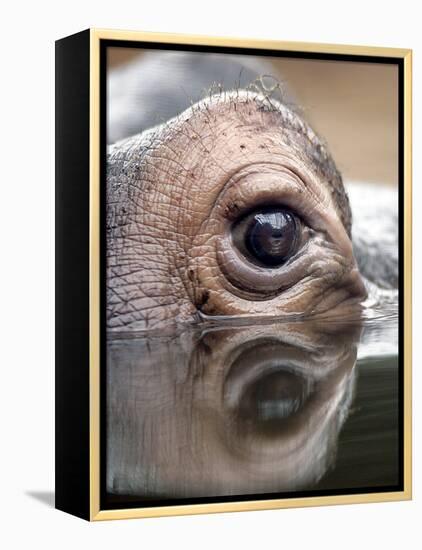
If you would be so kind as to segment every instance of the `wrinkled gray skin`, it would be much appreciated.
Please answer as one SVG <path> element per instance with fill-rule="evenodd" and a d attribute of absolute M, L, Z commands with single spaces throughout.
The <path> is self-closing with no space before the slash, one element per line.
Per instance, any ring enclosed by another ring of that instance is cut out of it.
<path fill-rule="evenodd" d="M 352 209 L 341 178 L 325 144 L 302 118 L 300 114 L 282 95 L 277 99 L 262 84 L 260 92 L 255 84 L 250 90 L 212 91 L 201 101 L 179 114 L 177 101 L 174 106 L 176 117 L 158 126 L 115 144 L 109 148 L 107 171 L 107 319 L 109 330 L 142 330 L 218 317 L 293 317 L 358 315 L 369 293 L 372 305 L 382 299 L 391 300 L 391 291 L 397 284 L 397 240 L 394 202 L 387 192 L 370 201 L 357 189 L 352 191 Z M 233 245 L 232 228 L 249 211 L 274 204 L 295 212 L 300 218 L 300 247 L 296 254 L 281 268 L 269 269 L 255 265 Z M 119 132 L 115 124 L 112 135 L 121 135 L 130 130 L 121 114 L 122 126 Z M 148 103 L 148 112 L 172 112 L 163 110 Z M 137 120 L 136 125 L 143 129 L 150 122 L 147 116 L 144 122 Z M 190 91 L 193 82 L 184 82 Z M 352 234 L 352 210 L 355 219 Z"/>

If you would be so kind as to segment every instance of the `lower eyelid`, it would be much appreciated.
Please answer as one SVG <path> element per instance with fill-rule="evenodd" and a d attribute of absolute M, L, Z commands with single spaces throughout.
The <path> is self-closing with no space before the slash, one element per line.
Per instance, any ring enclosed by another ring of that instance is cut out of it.
<path fill-rule="evenodd" d="M 228 282 L 236 288 L 241 288 L 251 293 L 256 297 L 260 295 L 266 300 L 278 295 L 282 291 L 286 290 L 298 282 L 307 269 L 309 263 L 307 255 L 301 254 L 294 256 L 280 268 L 269 269 L 254 264 L 245 258 L 241 256 L 234 246 L 230 235 L 226 235 L 217 240 L 217 261 L 222 272 Z"/>

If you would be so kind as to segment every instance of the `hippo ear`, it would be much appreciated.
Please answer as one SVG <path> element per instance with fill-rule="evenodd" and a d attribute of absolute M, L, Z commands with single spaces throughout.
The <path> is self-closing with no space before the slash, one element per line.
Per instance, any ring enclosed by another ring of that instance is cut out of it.
<path fill-rule="evenodd" d="M 353 218 L 352 240 L 355 257 L 362 275 L 371 282 L 382 288 L 391 289 L 398 289 L 398 210 L 397 191 L 386 186 L 357 183 L 350 183 L 346 186 L 349 197 Z"/>

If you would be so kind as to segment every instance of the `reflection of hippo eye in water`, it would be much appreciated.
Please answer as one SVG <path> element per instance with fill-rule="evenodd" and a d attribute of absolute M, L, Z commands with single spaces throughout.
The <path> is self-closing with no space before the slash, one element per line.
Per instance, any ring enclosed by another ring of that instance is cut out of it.
<path fill-rule="evenodd" d="M 292 257 L 297 250 L 299 239 L 299 224 L 295 215 L 288 211 L 281 208 L 269 208 L 254 212 L 248 215 L 235 224 L 232 231 L 234 243 L 245 256 L 253 261 L 266 267 L 279 267 Z"/>
<path fill-rule="evenodd" d="M 244 421 L 258 423 L 261 429 L 278 429 L 282 426 L 281 422 L 290 418 L 303 406 L 309 394 L 310 385 L 303 377 L 281 367 L 281 369 L 266 375 L 248 388 L 240 402 L 239 409 L 239 418 Z"/>
<path fill-rule="evenodd" d="M 226 405 L 237 427 L 239 434 L 253 432 L 270 437 L 296 426 L 299 415 L 306 407 L 317 386 L 312 371 L 303 370 L 302 366 L 303 358 L 296 348 L 271 339 L 259 339 L 254 342 L 246 342 L 243 349 L 239 350 L 231 365 L 225 381 L 225 399 Z"/>
<path fill-rule="evenodd" d="M 223 495 L 283 491 L 313 486 L 327 470 L 334 459 L 338 433 L 347 415 L 354 384 L 355 345 L 356 331 L 347 327 L 328 343 L 326 334 L 313 331 L 310 325 L 283 323 L 210 330 L 200 336 L 190 330 L 178 336 L 150 336 L 109 339 L 107 354 L 108 364 L 107 485 L 109 493 L 125 495 L 183 497 Z"/>

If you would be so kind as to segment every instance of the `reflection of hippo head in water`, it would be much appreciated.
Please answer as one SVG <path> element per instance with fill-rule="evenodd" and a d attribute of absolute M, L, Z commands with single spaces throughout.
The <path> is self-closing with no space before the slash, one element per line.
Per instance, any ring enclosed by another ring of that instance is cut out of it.
<path fill-rule="evenodd" d="M 107 208 L 107 316 L 109 329 L 139 329 L 159 327 L 166 323 L 194 321 L 201 314 L 208 316 L 266 316 L 342 314 L 356 308 L 367 295 L 353 255 L 351 239 L 351 213 L 341 177 L 324 144 L 295 111 L 263 94 L 249 91 L 235 91 L 213 95 L 163 125 L 111 146 L 108 159 Z"/>
<path fill-rule="evenodd" d="M 214 330 L 203 335 L 188 332 L 181 335 L 110 339 L 107 349 L 107 447 L 107 491 L 110 495 L 143 498 L 180 498 L 290 491 L 313 488 L 333 462 L 340 429 L 347 415 L 353 393 L 358 327 L 325 327 L 323 333 L 314 322 L 264 325 Z"/>

